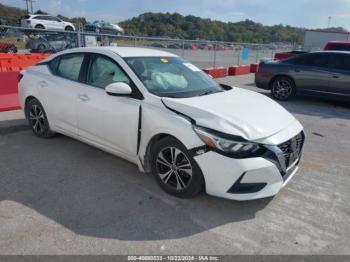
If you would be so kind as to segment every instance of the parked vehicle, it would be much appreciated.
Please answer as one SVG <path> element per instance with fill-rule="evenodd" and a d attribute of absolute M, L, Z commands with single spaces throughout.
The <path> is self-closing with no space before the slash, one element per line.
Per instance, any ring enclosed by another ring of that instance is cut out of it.
<path fill-rule="evenodd" d="M 173 44 L 169 44 L 167 47 L 167 48 L 172 49 L 182 49 L 182 45 L 180 44 L 175 44 L 177 43 Z"/>
<path fill-rule="evenodd" d="M 329 41 L 324 48 L 325 51 L 350 51 L 350 41 Z"/>
<path fill-rule="evenodd" d="M 329 42 L 334 41 L 346 41 L 350 40 L 350 36 L 349 32 L 336 32 L 328 30 L 305 30 L 305 32 L 303 50 L 308 52 L 319 51 L 323 50 L 324 46 Z"/>
<path fill-rule="evenodd" d="M 102 20 L 98 20 L 91 23 L 90 22 L 86 24 L 85 23 L 84 30 L 99 33 L 114 34 L 119 35 L 123 33 L 124 31 L 119 25 L 106 22 Z"/>
<path fill-rule="evenodd" d="M 54 30 L 75 31 L 75 27 L 72 23 L 68 22 L 66 22 L 56 17 L 48 15 L 27 15 L 21 18 L 21 26 L 26 28 L 33 29 L 41 29 Z"/>
<path fill-rule="evenodd" d="M 255 76 L 255 80 L 257 87 L 264 89 L 271 90 L 272 96 L 278 100 L 288 100 L 293 98 L 296 94 L 300 93 L 318 96 L 331 97 L 329 96 L 350 100 L 350 52 L 336 51 L 323 51 L 304 54 L 281 61 L 273 61 L 263 62 L 260 64 L 259 71 Z"/>
<path fill-rule="evenodd" d="M 35 53 L 45 53 L 50 52 L 55 53 L 63 50 L 73 48 L 77 46 L 76 41 L 73 36 L 60 34 L 45 34 L 43 35 L 39 35 L 34 38 L 30 38 L 27 42 L 26 44 L 26 48 Z"/>
<path fill-rule="evenodd" d="M 290 52 L 277 53 L 274 55 L 274 59 L 277 60 L 282 60 L 290 58 L 298 55 L 308 53 L 304 51 L 292 51 Z"/>
<path fill-rule="evenodd" d="M 17 47 L 14 44 L 5 42 L 0 42 L 0 53 L 17 53 L 18 51 Z"/>
<path fill-rule="evenodd" d="M 163 44 L 159 43 L 152 43 L 148 46 L 156 48 L 167 48 L 167 46 Z"/>
<path fill-rule="evenodd" d="M 331 41 L 327 43 L 323 49 L 325 51 L 350 51 L 350 41 Z M 274 57 L 275 60 L 282 60 L 286 59 L 302 54 L 309 53 L 306 51 L 291 51 L 293 52 L 276 53 Z"/>
<path fill-rule="evenodd" d="M 297 172 L 302 153 L 304 138 L 303 128 L 297 120 L 281 106 L 267 97 L 252 91 L 220 85 L 195 66 L 170 53 L 158 50 L 126 47 L 99 47 L 68 50 L 52 56 L 36 66 L 23 71 L 19 87 L 20 102 L 34 134 L 43 138 L 51 137 L 57 132 L 70 136 L 133 162 L 144 172 L 152 172 L 159 185 L 167 192 L 179 197 L 188 197 L 196 195 L 205 190 L 209 194 L 234 200 L 248 200 L 273 196 L 279 192 Z"/>

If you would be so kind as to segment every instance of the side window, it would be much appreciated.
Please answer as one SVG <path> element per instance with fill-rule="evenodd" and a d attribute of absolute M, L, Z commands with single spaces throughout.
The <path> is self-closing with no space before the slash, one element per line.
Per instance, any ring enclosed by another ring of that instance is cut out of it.
<path fill-rule="evenodd" d="M 53 21 L 57 22 L 61 21 L 59 19 L 55 17 L 50 16 L 48 17 L 47 17 L 49 21 Z"/>
<path fill-rule="evenodd" d="M 348 44 L 332 44 L 330 48 L 330 50 L 346 51 L 350 51 L 350 45 Z"/>
<path fill-rule="evenodd" d="M 333 62 L 332 67 L 335 69 L 341 70 L 350 71 L 350 56 L 348 55 L 342 55 L 338 54 L 340 55 L 335 55 L 333 58 Z"/>
<path fill-rule="evenodd" d="M 35 19 L 40 20 L 47 20 L 47 17 L 45 16 L 38 16 L 36 17 L 35 18 Z"/>
<path fill-rule="evenodd" d="M 58 66 L 60 61 L 60 57 L 55 58 L 54 60 L 50 61 L 49 66 L 49 67 L 53 74 L 56 74 L 57 72 Z"/>
<path fill-rule="evenodd" d="M 314 55 L 311 55 L 307 57 L 307 62 L 306 62 L 308 66 L 318 67 L 323 68 L 328 68 L 329 66 L 329 55 L 327 54 L 318 54 Z"/>
<path fill-rule="evenodd" d="M 293 60 L 293 64 L 300 65 L 317 67 L 324 68 L 328 68 L 329 66 L 329 56 L 328 54 L 324 54 L 319 53 L 315 54 L 311 54 L 299 56 L 294 59 Z"/>
<path fill-rule="evenodd" d="M 71 80 L 77 81 L 79 78 L 80 70 L 84 59 L 84 55 L 82 54 L 73 54 L 71 55 L 66 55 L 61 57 L 56 73 L 58 75 L 64 78 Z"/>
<path fill-rule="evenodd" d="M 103 89 L 110 84 L 116 82 L 124 82 L 130 85 L 130 80 L 121 68 L 114 62 L 110 59 L 106 57 L 102 56 L 94 56 L 91 62 L 87 80 L 87 84 L 89 84 Z"/>

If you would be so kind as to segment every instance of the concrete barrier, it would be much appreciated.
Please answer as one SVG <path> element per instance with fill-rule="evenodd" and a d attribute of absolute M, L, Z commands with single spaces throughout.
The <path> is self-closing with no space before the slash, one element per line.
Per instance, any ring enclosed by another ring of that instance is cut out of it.
<path fill-rule="evenodd" d="M 251 64 L 250 67 L 250 73 L 257 73 L 259 70 L 259 64 Z"/>
<path fill-rule="evenodd" d="M 240 66 L 235 66 L 229 67 L 228 71 L 228 75 L 233 76 L 240 75 L 249 74 L 251 69 L 250 65 L 244 65 Z"/>
<path fill-rule="evenodd" d="M 214 78 L 222 78 L 227 76 L 228 75 L 228 71 L 227 68 L 223 67 L 219 67 L 215 68 L 207 68 L 203 69 L 204 72 L 210 75 Z"/>
<path fill-rule="evenodd" d="M 19 72 L 0 72 L 0 112 L 2 111 L 6 111 L 18 109 L 20 108 L 18 97 L 18 80 Z"/>

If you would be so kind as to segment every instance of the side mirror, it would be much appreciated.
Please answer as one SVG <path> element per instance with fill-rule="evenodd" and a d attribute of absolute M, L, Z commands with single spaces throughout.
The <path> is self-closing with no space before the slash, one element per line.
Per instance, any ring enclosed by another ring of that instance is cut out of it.
<path fill-rule="evenodd" d="M 105 90 L 108 95 L 115 96 L 128 96 L 132 94 L 132 90 L 130 86 L 126 83 L 122 82 L 117 82 L 109 85 L 105 88 Z"/>

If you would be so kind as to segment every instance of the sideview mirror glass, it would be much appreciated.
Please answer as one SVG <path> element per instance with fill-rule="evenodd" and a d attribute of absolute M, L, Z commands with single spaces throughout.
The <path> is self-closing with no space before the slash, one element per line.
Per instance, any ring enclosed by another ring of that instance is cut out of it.
<path fill-rule="evenodd" d="M 128 96 L 132 94 L 132 90 L 130 86 L 126 83 L 122 82 L 118 82 L 108 85 L 105 89 L 106 93 L 113 96 Z"/>

